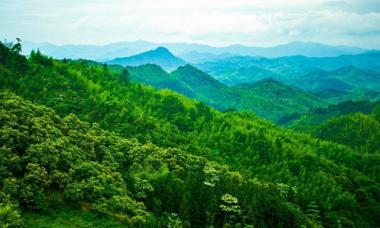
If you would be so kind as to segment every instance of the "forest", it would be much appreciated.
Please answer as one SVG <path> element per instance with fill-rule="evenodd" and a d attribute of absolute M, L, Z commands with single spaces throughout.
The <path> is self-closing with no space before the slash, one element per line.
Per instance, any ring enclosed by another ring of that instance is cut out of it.
<path fill-rule="evenodd" d="M 21 55 L 22 47 L 20 42 L 10 43 L 5 42 L 0 44 L 0 222 L 3 227 L 375 227 L 380 227 L 380 104 L 370 101 L 358 104 L 347 102 L 339 105 L 346 107 L 347 111 L 338 113 L 336 106 L 322 107 L 283 122 L 292 127 L 279 126 L 251 112 L 232 109 L 221 111 L 200 101 L 167 89 L 160 89 L 131 80 L 134 72 L 128 68 L 118 68 L 85 60 L 55 59 L 33 50 L 28 56 Z M 186 67 L 178 70 L 188 71 Z"/>

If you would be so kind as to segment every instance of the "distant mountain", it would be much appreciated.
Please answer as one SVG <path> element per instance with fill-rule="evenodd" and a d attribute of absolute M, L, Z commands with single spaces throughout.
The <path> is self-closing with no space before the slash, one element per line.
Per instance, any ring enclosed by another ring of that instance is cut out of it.
<path fill-rule="evenodd" d="M 217 60 L 222 59 L 233 56 L 233 55 L 228 53 L 220 54 L 205 53 L 205 52 L 192 51 L 187 53 L 185 53 L 178 56 L 183 59 L 187 62 L 194 64 L 197 64 L 209 61 L 213 61 Z"/>
<path fill-rule="evenodd" d="M 355 100 L 372 99 L 380 98 L 380 51 L 372 51 L 357 55 L 346 55 L 335 57 L 312 58 L 301 56 L 282 57 L 273 59 L 244 56 L 236 56 L 195 65 L 200 69 L 217 79 L 228 85 L 234 85 L 244 83 L 253 83 L 266 78 L 273 78 L 293 87 L 297 87 L 305 91 L 309 91 L 316 92 L 320 95 L 334 102 L 339 102 L 351 99 Z"/>
<path fill-rule="evenodd" d="M 293 83 L 298 87 L 318 94 L 323 97 L 332 101 L 338 102 L 346 100 L 371 100 L 380 98 L 380 72 L 372 70 L 363 70 L 352 66 L 343 67 L 333 71 L 316 70 L 306 74 L 296 79 Z"/>
<path fill-rule="evenodd" d="M 237 56 L 211 61 L 195 65 L 200 69 L 216 78 L 222 78 L 226 81 L 230 81 L 234 84 L 238 84 L 247 82 L 254 82 L 258 80 L 255 75 L 251 76 L 252 72 L 247 71 L 242 69 L 250 67 L 254 67 L 268 71 L 268 78 L 275 78 L 280 81 L 287 82 L 293 80 L 310 72 L 315 70 L 332 71 L 345 67 L 353 66 L 360 69 L 373 70 L 380 70 L 380 51 L 372 51 L 357 55 L 346 55 L 335 57 L 315 57 L 295 56 L 275 58 L 271 59 L 267 58 L 244 56 Z M 236 74 L 241 78 L 245 78 L 243 82 L 236 81 Z"/>
<path fill-rule="evenodd" d="M 284 116 L 296 113 L 304 113 L 313 108 L 326 106 L 328 104 L 322 99 L 314 95 L 301 90 L 292 88 L 284 84 L 272 79 L 265 79 L 253 84 L 245 84 L 234 87 L 241 95 L 241 97 L 236 107 L 239 110 L 247 110 L 252 111 L 260 116 L 264 116 L 269 119 L 277 122 Z"/>
<path fill-rule="evenodd" d="M 164 69 L 168 71 L 172 71 L 180 66 L 186 65 L 185 61 L 175 56 L 167 49 L 163 47 L 159 47 L 154 50 L 152 50 L 135 55 L 129 57 L 117 58 L 106 62 L 109 64 L 112 64 L 126 66 L 137 66 L 147 64 L 155 64 L 160 66 Z"/>
<path fill-rule="evenodd" d="M 298 55 L 302 55 L 310 57 L 326 57 L 357 54 L 363 53 L 369 50 L 354 47 L 342 46 L 335 46 L 317 43 L 307 42 L 295 42 L 269 47 L 252 47 L 241 45 L 234 45 L 223 47 L 215 47 L 207 45 L 192 43 L 156 43 L 139 40 L 138 41 L 113 43 L 106 45 L 55 45 L 47 43 L 43 43 L 23 42 L 24 50 L 24 54 L 29 54 L 32 49 L 40 49 L 43 53 L 56 58 L 66 58 L 79 59 L 79 58 L 103 61 L 109 60 L 121 56 L 129 56 L 144 52 L 163 46 L 169 49 L 177 56 L 192 55 L 189 62 L 194 63 L 200 63 L 204 61 L 206 54 L 210 57 L 210 55 L 237 55 L 260 56 L 272 58 L 276 57 Z M 204 56 L 195 56 L 193 52 L 198 52 Z M 208 60 L 212 60 L 212 58 L 205 58 Z"/>
<path fill-rule="evenodd" d="M 335 46 L 312 42 L 303 42 L 297 41 L 286 44 L 268 48 L 262 49 L 258 51 L 257 55 L 269 57 L 290 56 L 301 55 L 309 57 L 330 57 L 344 55 L 360 54 L 366 51 L 365 49 L 353 47 L 345 46 Z"/>

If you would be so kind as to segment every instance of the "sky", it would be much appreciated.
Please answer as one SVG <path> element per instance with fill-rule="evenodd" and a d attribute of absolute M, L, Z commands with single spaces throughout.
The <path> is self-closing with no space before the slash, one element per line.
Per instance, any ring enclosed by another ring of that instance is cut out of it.
<path fill-rule="evenodd" d="M 336 45 L 345 45 L 380 49 L 380 0 L 194 0 L 188 1 L 176 0 L 40 0 L 0 0 L 0 39 L 12 40 L 18 37 L 25 41 L 42 42 L 48 42 L 58 44 L 105 44 L 122 41 L 145 40 L 155 42 L 179 42 L 200 43 L 218 46 L 224 46 L 234 44 L 242 44 L 252 46 L 270 46 L 295 41 L 303 41 L 318 42 Z"/>

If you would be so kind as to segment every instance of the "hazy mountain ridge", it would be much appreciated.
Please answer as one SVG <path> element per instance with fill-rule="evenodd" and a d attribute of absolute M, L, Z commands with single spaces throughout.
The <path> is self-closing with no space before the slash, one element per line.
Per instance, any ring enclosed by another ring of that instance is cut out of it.
<path fill-rule="evenodd" d="M 137 66 L 147 64 L 155 64 L 160 66 L 167 71 L 171 71 L 176 69 L 181 66 L 186 65 L 185 61 L 175 56 L 167 49 L 163 47 L 159 47 L 153 50 L 152 50 L 128 57 L 116 58 L 106 62 L 109 64 L 115 64 L 125 66 Z"/>
<path fill-rule="evenodd" d="M 189 62 L 196 63 L 214 59 L 215 56 L 222 55 L 246 55 L 253 56 L 276 57 L 284 56 L 301 55 L 313 57 L 318 57 L 337 56 L 347 54 L 356 54 L 363 53 L 368 50 L 360 48 L 344 46 L 337 46 L 308 42 L 293 42 L 286 44 L 279 45 L 271 47 L 252 47 L 241 45 L 233 45 L 222 47 L 215 47 L 203 44 L 189 43 L 156 43 L 140 40 L 136 41 L 111 43 L 106 45 L 57 45 L 46 43 L 24 42 L 24 54 L 29 54 L 31 50 L 39 49 L 44 53 L 59 59 L 65 58 L 80 59 L 88 59 L 102 61 L 107 61 L 114 58 L 134 55 L 154 49 L 162 46 L 167 48 L 172 51 L 175 55 L 182 56 L 189 56 L 189 53 L 198 52 L 198 58 L 191 57 Z"/>
<path fill-rule="evenodd" d="M 380 52 L 376 51 L 372 51 L 357 55 L 345 55 L 337 57 L 315 58 L 311 58 L 303 56 L 297 56 L 283 57 L 271 59 L 245 56 L 236 56 L 214 61 L 198 64 L 195 66 L 228 85 L 232 85 L 244 83 L 253 83 L 266 78 L 273 78 L 286 84 L 307 91 L 318 93 L 333 102 L 339 102 L 351 99 L 378 99 L 380 91 Z"/>

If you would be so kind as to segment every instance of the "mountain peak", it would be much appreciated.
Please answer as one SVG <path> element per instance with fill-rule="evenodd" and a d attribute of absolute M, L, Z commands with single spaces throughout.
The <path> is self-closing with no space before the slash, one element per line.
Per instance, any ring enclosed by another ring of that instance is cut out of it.
<path fill-rule="evenodd" d="M 171 53 L 166 47 L 160 46 L 158 47 L 152 51 L 159 52 L 163 52 L 170 53 L 171 55 Z"/>
<path fill-rule="evenodd" d="M 160 66 L 164 69 L 168 71 L 171 71 L 176 69 L 177 67 L 182 66 L 186 64 L 186 62 L 179 58 L 173 55 L 167 48 L 163 47 L 160 46 L 153 50 L 148 51 L 135 55 L 129 57 L 119 58 L 109 61 L 109 63 L 113 64 L 117 64 L 127 66 L 137 66 L 147 64 L 155 64 Z"/>

